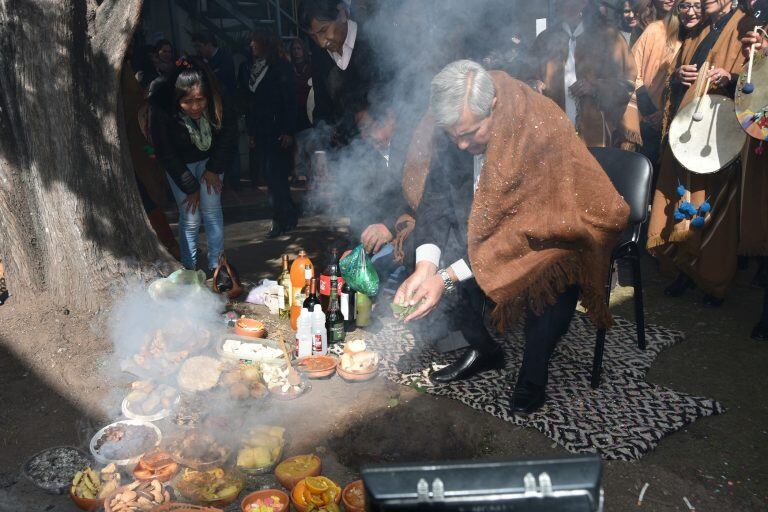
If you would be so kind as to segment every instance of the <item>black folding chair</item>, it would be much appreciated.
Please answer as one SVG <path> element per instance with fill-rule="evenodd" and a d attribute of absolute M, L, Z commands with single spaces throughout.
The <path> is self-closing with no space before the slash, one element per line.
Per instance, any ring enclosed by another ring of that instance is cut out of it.
<path fill-rule="evenodd" d="M 589 148 L 593 155 L 603 168 L 617 190 L 624 198 L 630 208 L 629 223 L 621 238 L 613 250 L 606 282 L 606 302 L 610 302 L 611 283 L 615 261 L 623 259 L 632 261 L 635 315 L 637 330 L 637 344 L 639 349 L 646 350 L 645 333 L 639 242 L 642 225 L 647 221 L 653 171 L 652 165 L 648 158 L 638 153 L 610 148 Z M 597 333 L 590 387 L 599 388 L 606 333 L 606 329 L 599 329 Z"/>

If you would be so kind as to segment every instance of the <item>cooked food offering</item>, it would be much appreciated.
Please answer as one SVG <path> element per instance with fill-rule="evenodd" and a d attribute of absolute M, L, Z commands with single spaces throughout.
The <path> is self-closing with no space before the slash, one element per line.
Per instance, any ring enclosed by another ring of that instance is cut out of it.
<path fill-rule="evenodd" d="M 237 399 L 258 398 L 264 397 L 268 391 L 266 386 L 262 381 L 262 375 L 261 371 L 258 367 L 251 365 L 242 365 L 227 370 L 221 375 L 220 384 L 232 397 Z"/>
<path fill-rule="evenodd" d="M 281 454 L 285 441 L 284 436 L 285 428 L 277 426 L 260 425 L 250 429 L 248 433 L 244 438 L 242 442 L 242 448 L 239 450 L 237 458 L 237 466 L 245 470 L 250 470 L 270 468 L 277 462 Z"/>
<path fill-rule="evenodd" d="M 308 477 L 298 483 L 292 490 L 291 497 L 297 507 L 309 512 L 315 511 L 340 512 L 338 504 L 341 498 L 341 488 L 331 480 L 323 476 Z"/>
<path fill-rule="evenodd" d="M 96 452 L 105 459 L 119 461 L 133 458 L 141 455 L 158 444 L 159 438 L 156 430 L 148 425 L 139 425 L 127 423 L 117 423 L 106 428 L 102 434 L 96 441 L 94 447 Z"/>
<path fill-rule="evenodd" d="M 259 498 L 254 502 L 248 505 L 247 512 L 277 512 L 284 509 L 288 503 L 283 502 L 283 498 L 276 494 L 271 494 L 263 499 Z"/>
<path fill-rule="evenodd" d="M 365 373 L 373 371 L 379 363 L 379 357 L 377 353 L 365 350 L 364 351 L 352 353 L 346 353 L 342 355 L 340 362 L 340 367 L 345 371 L 353 373 Z"/>
<path fill-rule="evenodd" d="M 313 454 L 300 455 L 289 458 L 280 463 L 275 469 L 275 477 L 281 484 L 288 489 L 293 489 L 298 482 L 309 476 L 316 476 L 320 475 L 322 464 L 320 458 Z"/>
<path fill-rule="evenodd" d="M 126 398 L 126 412 L 134 415 L 145 416 L 154 416 L 164 411 L 169 411 L 178 399 L 178 393 L 176 389 L 165 384 L 157 384 L 150 380 L 140 380 L 132 383 L 132 390 Z"/>
<path fill-rule="evenodd" d="M 224 354 L 233 357 L 243 360 L 257 362 L 261 362 L 279 359 L 284 357 L 282 350 L 267 345 L 256 341 L 252 342 L 247 342 L 235 339 L 226 339 L 223 344 L 221 349 Z"/>
<path fill-rule="evenodd" d="M 115 494 L 111 497 L 105 500 L 105 512 L 148 512 L 160 505 L 170 502 L 171 498 L 170 494 L 157 479 L 149 481 L 136 481 L 122 488 Z"/>
<path fill-rule="evenodd" d="M 309 356 L 299 359 L 296 363 L 297 366 L 304 371 L 312 373 L 315 372 L 325 372 L 335 368 L 337 362 L 335 358 L 328 356 L 317 355 L 315 356 Z"/>
<path fill-rule="evenodd" d="M 346 510 L 352 509 L 361 511 L 365 510 L 365 490 L 363 480 L 358 480 L 348 485 L 345 489 L 342 496 Z"/>
<path fill-rule="evenodd" d="M 346 352 L 356 353 L 365 351 L 367 348 L 365 341 L 360 339 L 352 340 L 346 343 L 344 348 Z"/>
<path fill-rule="evenodd" d="M 185 469 L 183 475 L 176 485 L 180 493 L 187 498 L 199 502 L 212 502 L 233 499 L 241 492 L 245 485 L 245 480 L 242 474 L 235 470 L 227 470 L 220 468 L 216 468 L 205 471 L 199 471 L 192 469 Z"/>
<path fill-rule="evenodd" d="M 182 427 L 193 427 L 199 424 L 204 414 L 204 405 L 201 400 L 197 399 L 196 397 L 182 396 L 179 403 L 171 417 L 171 421 L 175 424 Z"/>
<path fill-rule="evenodd" d="M 147 480 L 156 479 L 162 482 L 168 481 L 177 472 L 179 468 L 178 464 L 174 461 L 169 453 L 156 448 L 142 456 L 132 473 L 137 480 Z"/>
<path fill-rule="evenodd" d="M 70 492 L 74 495 L 80 498 L 91 499 L 103 499 L 116 490 L 120 483 L 120 475 L 115 464 L 110 464 L 100 471 L 95 471 L 91 468 L 87 467 L 82 471 L 76 473 L 71 485 Z"/>
<path fill-rule="evenodd" d="M 80 451 L 71 447 L 55 447 L 34 455 L 24 466 L 24 472 L 37 486 L 49 492 L 60 492 L 70 485 L 73 477 L 78 471 L 90 463 L 87 457 Z"/>
<path fill-rule="evenodd" d="M 193 430 L 188 432 L 179 434 L 169 439 L 167 446 L 167 450 L 171 455 L 175 461 L 185 466 L 198 469 L 207 466 L 214 465 L 218 465 L 228 458 L 231 450 L 218 442 L 210 435 L 196 430 Z"/>
<path fill-rule="evenodd" d="M 270 392 L 278 395 L 289 396 L 298 396 L 303 392 L 304 388 L 300 376 L 296 373 L 290 371 L 288 365 L 281 366 L 268 364 L 262 364 L 264 381 Z"/>
<path fill-rule="evenodd" d="M 155 372 L 159 371 L 170 372 L 175 371 L 181 363 L 194 353 L 204 348 L 210 343 L 211 333 L 208 329 L 191 326 L 179 323 L 171 323 L 167 327 L 159 329 L 148 335 L 137 354 L 123 364 L 124 370 L 129 370 L 135 366 L 141 374 L 148 371 Z"/>
<path fill-rule="evenodd" d="M 220 376 L 219 361 L 207 356 L 196 356 L 186 360 L 179 371 L 177 379 L 181 388 L 187 391 L 205 391 L 214 387 L 218 382 Z"/>

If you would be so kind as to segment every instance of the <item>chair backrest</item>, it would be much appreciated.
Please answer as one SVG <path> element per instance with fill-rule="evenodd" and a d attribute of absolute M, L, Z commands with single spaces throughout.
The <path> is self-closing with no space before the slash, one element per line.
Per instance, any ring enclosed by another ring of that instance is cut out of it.
<path fill-rule="evenodd" d="M 617 191 L 624 197 L 630 208 L 629 224 L 639 225 L 647 221 L 653 173 L 653 167 L 649 159 L 642 154 L 613 148 L 588 148 L 609 177 Z"/>

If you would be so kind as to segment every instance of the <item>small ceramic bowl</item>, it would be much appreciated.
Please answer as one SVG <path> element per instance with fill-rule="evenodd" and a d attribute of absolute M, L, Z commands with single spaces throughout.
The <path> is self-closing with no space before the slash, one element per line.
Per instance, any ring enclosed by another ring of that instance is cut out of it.
<path fill-rule="evenodd" d="M 317 355 L 300 358 L 296 360 L 295 365 L 299 371 L 306 375 L 310 379 L 318 379 L 330 377 L 335 373 L 338 363 L 338 359 L 331 356 Z"/>
<path fill-rule="evenodd" d="M 364 496 L 364 485 L 363 480 L 356 480 L 345 487 L 342 493 L 342 499 L 344 506 L 346 512 L 365 512 L 365 504 L 359 507 L 359 504 L 352 502 L 348 499 L 349 493 L 359 490 L 363 492 Z"/>
<path fill-rule="evenodd" d="M 278 482 L 284 487 L 289 490 L 293 489 L 299 481 L 303 480 L 306 476 L 317 476 L 321 475 L 322 465 L 320 458 L 313 454 L 309 455 L 300 455 L 287 458 L 275 467 L 275 476 Z M 281 470 L 281 466 L 288 464 L 300 457 L 307 457 L 307 456 L 311 457 L 313 463 L 307 471 L 299 475 L 291 476 L 287 476 Z"/>
<path fill-rule="evenodd" d="M 299 512 L 306 512 L 307 508 L 307 505 L 303 505 L 298 501 L 297 496 L 301 496 L 304 492 L 306 485 L 304 479 L 298 482 L 291 492 L 291 502 L 296 510 Z M 337 504 L 341 502 L 341 492 L 340 489 L 334 501 Z"/>
<path fill-rule="evenodd" d="M 95 499 L 83 498 L 76 495 L 70 489 L 69 494 L 70 498 L 79 509 L 88 512 L 93 512 L 98 510 L 102 505 L 104 501 L 103 499 Z"/>
<path fill-rule="evenodd" d="M 358 382 L 367 381 L 372 379 L 376 377 L 378 373 L 378 366 L 377 366 L 366 372 L 352 372 L 343 370 L 340 364 L 337 368 L 337 372 L 340 377 L 347 381 L 352 382 Z"/>
<path fill-rule="evenodd" d="M 235 323 L 235 333 L 239 335 L 254 338 L 266 338 L 267 334 L 266 328 L 263 322 L 248 318 L 240 318 Z"/>
<path fill-rule="evenodd" d="M 287 512 L 290 502 L 290 498 L 285 492 L 274 489 L 267 489 L 265 490 L 257 491 L 247 495 L 241 502 L 241 512 L 251 512 L 250 506 L 260 499 L 264 500 L 275 496 L 279 497 L 282 506 L 278 509 L 272 509 L 276 512 Z"/>

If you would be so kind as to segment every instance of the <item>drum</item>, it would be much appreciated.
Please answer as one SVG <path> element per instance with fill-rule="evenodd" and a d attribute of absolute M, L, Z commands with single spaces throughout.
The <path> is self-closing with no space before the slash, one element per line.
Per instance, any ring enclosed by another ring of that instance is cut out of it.
<path fill-rule="evenodd" d="M 744 71 L 740 76 L 737 86 L 735 98 L 735 110 L 738 121 L 743 130 L 750 136 L 759 140 L 768 140 L 768 56 L 762 52 L 757 52 L 754 57 L 751 80 L 752 93 L 743 91 L 747 81 L 747 64 Z"/>
<path fill-rule="evenodd" d="M 670 125 L 669 134 L 669 144 L 676 159 L 681 165 L 694 174 L 711 174 L 723 169 L 739 157 L 746 141 L 746 135 L 733 113 L 735 107 L 732 99 L 720 95 L 705 94 L 680 109 Z"/>

